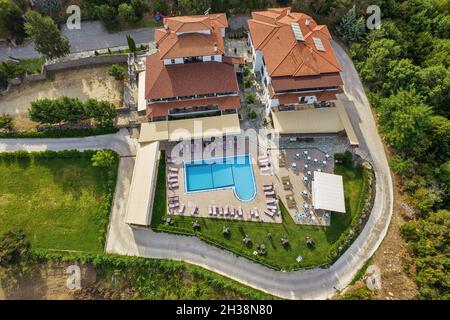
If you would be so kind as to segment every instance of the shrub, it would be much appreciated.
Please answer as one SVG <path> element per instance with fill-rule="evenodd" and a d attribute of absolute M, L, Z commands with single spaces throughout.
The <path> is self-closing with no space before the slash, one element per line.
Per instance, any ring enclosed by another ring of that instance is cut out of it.
<path fill-rule="evenodd" d="M 252 119 L 256 119 L 257 117 L 256 111 L 253 109 L 249 111 L 248 114 L 248 118 Z"/>
<path fill-rule="evenodd" d="M 108 74 L 113 77 L 114 77 L 114 79 L 119 81 L 124 79 L 125 77 L 125 72 L 124 68 L 117 64 L 112 64 L 108 69 Z"/>
<path fill-rule="evenodd" d="M 113 151 L 109 150 L 99 150 L 93 155 L 91 159 L 92 161 L 92 166 L 97 167 L 102 167 L 109 168 L 113 167 L 116 163 L 117 162 L 116 155 Z"/>
<path fill-rule="evenodd" d="M 11 115 L 5 113 L 2 115 L 0 115 L 0 129 L 2 129 L 11 130 L 13 127 L 13 119 Z"/>
<path fill-rule="evenodd" d="M 247 93 L 245 99 L 246 99 L 246 103 L 248 104 L 252 104 L 255 103 L 256 99 L 255 95 L 254 94 L 250 92 L 251 93 Z"/>
<path fill-rule="evenodd" d="M 117 13 L 114 7 L 112 7 L 106 4 L 101 5 L 96 7 L 96 12 L 99 18 L 107 29 L 112 29 L 116 27 L 117 25 Z"/>
<path fill-rule="evenodd" d="M 107 101 L 98 101 L 94 99 L 90 99 L 85 102 L 81 102 L 78 98 L 61 97 L 53 100 L 49 99 L 39 99 L 32 102 L 29 111 L 29 117 L 34 121 L 43 124 L 55 124 L 70 123 L 72 124 L 80 121 L 93 120 L 97 121 L 102 126 L 108 126 L 112 125 L 113 121 L 117 114 L 116 111 L 115 106 Z"/>
<path fill-rule="evenodd" d="M 133 24 L 137 22 L 139 20 L 135 13 L 135 11 L 133 7 L 129 4 L 125 3 L 123 3 L 119 5 L 118 10 L 119 16 L 129 24 Z"/>

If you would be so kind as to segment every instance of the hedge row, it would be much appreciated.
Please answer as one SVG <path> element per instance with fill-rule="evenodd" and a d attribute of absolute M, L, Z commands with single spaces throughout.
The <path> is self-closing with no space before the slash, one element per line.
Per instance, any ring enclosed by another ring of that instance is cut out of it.
<path fill-rule="evenodd" d="M 113 134 L 119 131 L 119 129 L 114 127 L 98 127 L 100 128 L 78 129 L 53 129 L 42 131 L 10 132 L 0 132 L 0 139 L 17 138 L 60 138 L 81 137 L 110 134 Z"/>

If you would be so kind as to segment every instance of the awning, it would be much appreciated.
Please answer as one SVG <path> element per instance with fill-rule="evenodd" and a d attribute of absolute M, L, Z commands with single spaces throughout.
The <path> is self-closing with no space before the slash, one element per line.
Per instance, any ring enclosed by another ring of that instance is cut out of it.
<path fill-rule="evenodd" d="M 338 175 L 315 171 L 314 174 L 314 179 L 312 182 L 312 202 L 315 209 L 319 209 L 328 210 L 336 212 L 340 212 L 345 213 L 345 204 L 343 182 L 342 176 Z"/>
<path fill-rule="evenodd" d="M 314 133 L 336 133 L 344 130 L 344 127 L 340 119 L 337 108 L 329 107 L 331 108 L 314 108 L 301 110 L 272 112 L 273 123 L 275 131 L 281 134 Z"/>
<path fill-rule="evenodd" d="M 337 133 L 343 131 L 345 131 L 351 145 L 358 146 L 359 142 L 344 107 L 341 102 L 337 99 L 336 107 L 318 108 L 290 111 L 285 111 L 271 112 L 275 131 L 281 134 L 306 134 Z"/>
<path fill-rule="evenodd" d="M 149 226 L 150 224 L 156 183 L 159 159 L 159 142 L 153 142 L 151 143 L 145 143 L 138 146 L 132 180 L 128 199 L 125 222 L 130 225 L 145 226 Z"/>
<path fill-rule="evenodd" d="M 341 121 L 345 129 L 348 138 L 351 145 L 355 146 L 359 146 L 359 141 L 356 135 L 354 130 L 347 113 L 343 104 L 342 101 L 338 100 L 335 103 L 336 107 L 338 110 Z"/>
<path fill-rule="evenodd" d="M 231 135 L 236 135 L 240 134 L 240 128 L 238 114 L 229 114 L 227 115 L 189 119 L 165 121 L 160 121 L 145 123 L 141 124 L 141 131 L 139 139 L 140 143 L 155 141 L 164 141 L 162 140 L 176 141 L 190 139 L 194 139 L 209 138 L 214 136 Z"/>

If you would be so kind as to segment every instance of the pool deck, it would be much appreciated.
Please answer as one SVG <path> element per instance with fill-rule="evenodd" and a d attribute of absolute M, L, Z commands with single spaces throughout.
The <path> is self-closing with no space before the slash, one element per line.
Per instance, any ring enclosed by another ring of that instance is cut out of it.
<path fill-rule="evenodd" d="M 302 148 L 270 149 L 268 155 L 271 166 L 269 171 L 264 172 L 259 168 L 257 158 L 262 154 L 255 150 L 249 150 L 244 146 L 236 145 L 225 149 L 223 153 L 221 147 L 219 152 L 203 149 L 198 143 L 197 148 L 189 143 L 185 146 L 173 144 L 167 144 L 165 153 L 175 160 L 175 164 L 168 164 L 166 173 L 169 180 L 169 168 L 178 168 L 178 173 L 175 175 L 179 185 L 178 189 L 172 190 L 167 190 L 168 197 L 177 196 L 180 207 L 185 206 L 184 212 L 179 213 L 179 208 L 169 209 L 170 214 L 176 215 L 195 216 L 216 219 L 230 219 L 276 223 L 282 223 L 281 215 L 276 214 L 272 217 L 264 213 L 267 209 L 266 197 L 263 188 L 264 184 L 273 184 L 276 196 L 283 204 L 296 224 L 330 226 L 330 220 L 323 210 L 313 210 L 312 205 L 310 183 L 314 170 L 320 170 L 327 173 L 334 173 L 334 159 L 332 155 L 326 158 L 326 153 L 314 147 Z M 184 162 L 219 157 L 228 157 L 249 154 L 251 161 L 256 187 L 256 197 L 248 202 L 241 201 L 236 197 L 232 188 L 220 189 L 186 193 L 185 183 Z M 221 214 L 209 215 L 209 206 L 216 206 L 219 210 L 228 205 L 229 209 L 242 207 L 243 211 L 243 217 Z M 251 215 L 250 209 L 258 208 L 259 218 Z M 192 211 L 195 206 L 199 207 L 197 213 L 192 215 Z M 309 178 L 307 184 L 303 180 L 305 176 Z M 289 184 L 282 183 L 288 178 Z M 301 194 L 306 191 L 306 196 Z M 308 165 L 307 170 L 304 165 Z M 326 164 L 321 163 L 325 160 Z"/>
<path fill-rule="evenodd" d="M 256 196 L 252 200 L 247 202 L 241 201 L 236 197 L 232 188 L 188 193 L 185 192 L 184 166 L 183 161 L 191 161 L 194 159 L 202 159 L 203 152 L 199 149 L 192 151 L 188 148 L 183 152 L 177 153 L 179 149 L 173 150 L 174 145 L 169 145 L 166 150 L 166 154 L 172 155 L 172 159 L 175 159 L 175 164 L 167 164 L 167 176 L 169 179 L 169 168 L 178 168 L 178 178 L 179 188 L 175 190 L 167 190 L 168 197 L 173 196 L 178 196 L 180 206 L 185 205 L 184 213 L 179 213 L 178 209 L 173 210 L 171 214 L 190 216 L 194 206 L 198 206 L 198 212 L 194 216 L 216 219 L 230 219 L 276 223 L 282 223 L 281 215 L 275 214 L 273 218 L 263 212 L 267 209 L 266 198 L 263 191 L 263 185 L 273 183 L 275 179 L 273 175 L 262 173 L 257 164 L 257 156 L 254 152 L 250 152 L 242 146 L 235 145 L 233 149 L 227 149 L 224 156 L 228 156 L 249 154 L 251 159 L 252 166 L 256 187 Z M 242 207 L 243 215 L 241 218 L 236 214 L 233 218 L 230 214 L 226 216 L 218 214 L 214 216 L 209 215 L 209 206 L 215 206 L 218 208 L 223 208 L 227 205 L 230 209 Z M 250 209 L 258 208 L 259 218 L 251 215 Z M 212 157 L 222 156 L 213 152 Z"/>

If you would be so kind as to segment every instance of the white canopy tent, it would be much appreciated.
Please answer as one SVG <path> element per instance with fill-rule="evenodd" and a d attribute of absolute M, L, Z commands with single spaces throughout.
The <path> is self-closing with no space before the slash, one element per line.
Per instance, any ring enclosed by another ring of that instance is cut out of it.
<path fill-rule="evenodd" d="M 312 183 L 312 199 L 313 205 L 315 209 L 319 209 L 328 210 L 336 212 L 340 212 L 345 213 L 345 201 L 344 194 L 343 181 L 342 176 L 338 175 L 315 171 L 314 174 L 314 179 Z"/>

